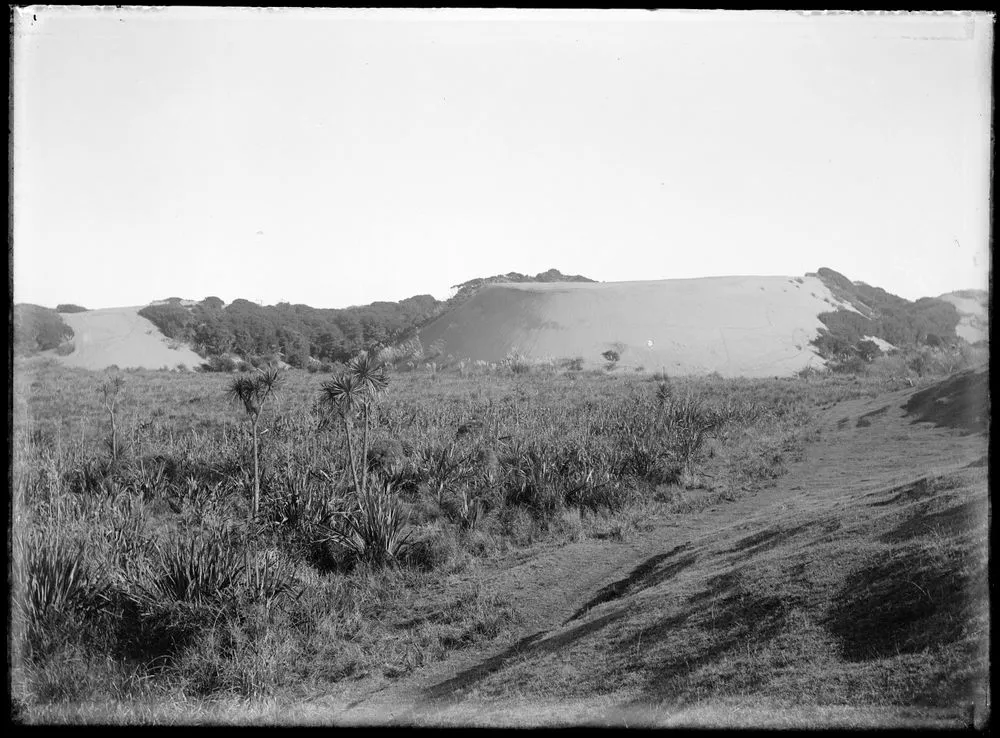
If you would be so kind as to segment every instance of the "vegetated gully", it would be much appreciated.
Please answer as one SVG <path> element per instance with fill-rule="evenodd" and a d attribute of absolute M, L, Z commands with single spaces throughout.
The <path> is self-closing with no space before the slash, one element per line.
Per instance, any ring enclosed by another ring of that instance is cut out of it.
<path fill-rule="evenodd" d="M 772 547 L 774 522 L 790 515 L 798 522 L 813 517 L 820 520 L 873 494 L 930 474 L 943 474 L 983 460 L 988 445 L 984 436 L 914 422 L 903 407 L 916 390 L 903 390 L 873 398 L 841 402 L 826 411 L 817 424 L 819 438 L 808 443 L 802 455 L 775 484 L 731 501 L 723 501 L 702 511 L 651 519 L 649 529 L 629 536 L 625 542 L 589 539 L 546 550 L 495 573 L 489 588 L 505 593 L 522 615 L 514 646 L 470 649 L 417 670 L 395 681 L 361 682 L 317 699 L 313 704 L 338 722 L 378 723 L 415 721 L 433 702 L 461 700 L 466 689 L 485 676 L 500 670 L 522 650 L 544 648 L 547 641 L 557 648 L 560 637 L 592 621 L 600 628 L 600 610 L 590 619 L 589 612 L 598 606 L 662 582 L 696 558 L 705 576 L 723 574 L 733 569 L 732 542 L 760 538 L 762 545 L 746 550 L 747 558 Z"/>

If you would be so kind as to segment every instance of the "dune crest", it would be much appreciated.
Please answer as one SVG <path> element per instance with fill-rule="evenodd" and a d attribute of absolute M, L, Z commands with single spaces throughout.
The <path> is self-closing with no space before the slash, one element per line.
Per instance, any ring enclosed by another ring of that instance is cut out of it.
<path fill-rule="evenodd" d="M 665 370 L 675 374 L 699 374 L 717 372 L 724 376 L 788 376 L 807 366 L 824 364 L 810 343 L 823 325 L 817 317 L 820 313 L 850 307 L 836 298 L 818 277 L 735 276 L 668 280 L 600 283 L 533 283 L 488 285 L 467 302 L 426 325 L 418 332 L 425 347 L 439 342 L 452 357 L 496 362 L 515 350 L 530 359 L 582 358 L 584 367 L 601 367 L 609 364 L 604 352 L 617 352 L 619 369 Z"/>

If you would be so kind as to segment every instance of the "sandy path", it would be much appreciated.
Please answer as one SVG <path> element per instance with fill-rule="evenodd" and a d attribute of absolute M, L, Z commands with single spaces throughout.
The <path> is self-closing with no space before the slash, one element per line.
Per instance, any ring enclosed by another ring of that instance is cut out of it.
<path fill-rule="evenodd" d="M 984 456 L 988 447 L 982 435 L 960 435 L 953 430 L 913 424 L 900 407 L 915 390 L 904 390 L 876 398 L 842 403 L 829 410 L 820 427 L 821 440 L 808 445 L 804 454 L 774 486 L 696 513 L 651 521 L 651 529 L 624 543 L 588 540 L 544 551 L 495 573 L 491 586 L 508 593 L 524 617 L 514 646 L 464 651 L 391 682 L 336 686 L 337 693 L 311 703 L 334 721 L 356 723 L 410 723 L 432 719 L 447 720 L 447 713 L 472 709 L 476 682 L 517 658 L 518 651 L 538 650 L 592 627 L 600 627 L 611 615 L 586 616 L 585 606 L 599 607 L 642 575 L 644 568 L 659 564 L 671 556 L 697 554 L 700 562 L 714 560 L 719 572 L 732 568 L 732 541 L 772 527 L 777 517 L 788 523 L 789 515 L 810 519 L 841 508 L 869 492 L 962 467 Z M 604 714 L 613 707 L 594 700 L 584 705 L 556 705 L 571 719 Z M 870 426 L 858 427 L 857 420 L 867 414 Z M 501 718 L 509 722 L 512 713 L 500 711 Z M 477 706 L 480 714 L 492 705 Z M 472 701 L 460 702 L 472 692 Z"/>

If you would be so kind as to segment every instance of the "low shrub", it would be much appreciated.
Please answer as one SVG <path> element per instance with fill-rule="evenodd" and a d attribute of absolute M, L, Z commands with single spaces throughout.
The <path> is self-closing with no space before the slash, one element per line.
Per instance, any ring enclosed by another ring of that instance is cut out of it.
<path fill-rule="evenodd" d="M 26 641 L 29 657 L 37 657 L 45 653 L 67 624 L 72 627 L 76 619 L 104 608 L 108 602 L 109 582 L 91 559 L 89 546 L 83 541 L 73 540 L 65 536 L 65 531 L 32 529 L 16 541 L 16 560 L 21 564 L 15 568 L 14 606 L 26 629 Z"/>
<path fill-rule="evenodd" d="M 211 532 L 206 534 L 196 533 L 190 535 L 180 534 L 172 537 L 163 545 L 157 544 L 148 580 L 138 585 L 140 603 L 152 614 L 165 605 L 179 604 L 195 607 L 219 605 L 231 599 L 245 571 L 246 563 L 239 546 L 226 536 Z"/>
<path fill-rule="evenodd" d="M 403 557 L 408 546 L 410 533 L 405 530 L 408 522 L 390 485 L 375 485 L 356 498 L 353 509 L 339 515 L 333 524 L 321 526 L 324 532 L 323 540 L 337 545 L 347 553 L 352 563 L 362 563 L 377 567 L 393 564 Z"/>

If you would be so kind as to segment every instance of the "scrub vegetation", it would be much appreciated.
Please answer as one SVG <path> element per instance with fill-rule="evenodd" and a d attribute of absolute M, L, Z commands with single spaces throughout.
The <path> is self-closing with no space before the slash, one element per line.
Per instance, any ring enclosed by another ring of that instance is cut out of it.
<path fill-rule="evenodd" d="M 141 371 L 98 373 L 43 362 L 15 363 L 12 454 L 12 695 L 26 720 L 107 720 L 79 706 L 101 704 L 205 705 L 220 700 L 306 700 L 367 679 L 393 682 L 462 652 L 504 651 L 521 637 L 525 612 L 495 573 L 528 556 L 582 542 L 628 543 L 656 525 L 736 504 L 775 484 L 819 436 L 819 421 L 830 407 L 914 386 L 932 392 L 938 378 L 876 361 L 862 374 L 813 373 L 784 379 L 685 378 L 573 368 L 573 362 L 532 364 L 519 357 L 500 364 L 411 369 L 405 350 L 357 355 L 330 377 L 271 367 L 239 375 Z M 907 685 L 940 680 L 939 703 L 954 698 L 952 677 L 975 681 L 979 662 L 960 662 L 982 635 L 981 612 L 958 594 L 976 589 L 984 575 L 974 527 L 962 525 L 961 500 L 953 496 L 912 514 L 943 523 L 933 540 L 901 519 L 897 540 L 881 542 L 875 531 L 816 542 L 829 563 L 857 543 L 861 553 L 833 569 L 799 548 L 794 559 L 739 565 L 688 587 L 661 621 L 635 620 L 619 639 L 629 648 L 600 658 L 604 666 L 570 685 L 549 681 L 560 698 L 580 696 L 602 679 L 684 699 L 756 694 L 769 699 L 796 691 L 842 702 L 927 700 Z M 667 581 L 682 570 L 698 571 L 696 554 L 678 550 L 675 562 L 661 555 L 572 616 L 579 618 L 632 590 Z M 830 693 L 823 668 L 842 676 L 855 664 L 894 658 L 894 649 L 909 656 L 911 682 L 883 681 L 883 669 L 872 667 L 866 693 L 853 685 Z M 773 535 L 733 542 L 733 553 L 765 551 L 797 533 L 790 520 L 775 519 Z M 793 673 L 778 666 L 798 641 L 782 647 L 773 639 L 796 623 L 823 636 L 804 638 Z M 518 668 L 545 674 L 545 650 L 522 649 Z M 828 601 L 802 590 L 814 580 L 842 590 Z M 483 694 L 512 695 L 509 683 L 482 678 Z M 950 491 L 969 482 L 941 476 L 923 489 Z M 921 394 L 914 404 L 933 423 L 935 406 Z M 828 638 L 842 644 L 839 651 L 808 652 Z M 748 643 L 766 643 L 769 649 L 737 655 Z"/>

